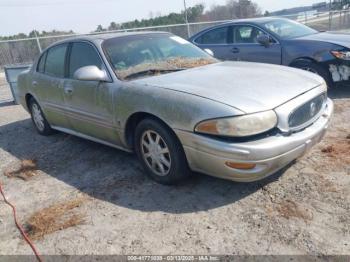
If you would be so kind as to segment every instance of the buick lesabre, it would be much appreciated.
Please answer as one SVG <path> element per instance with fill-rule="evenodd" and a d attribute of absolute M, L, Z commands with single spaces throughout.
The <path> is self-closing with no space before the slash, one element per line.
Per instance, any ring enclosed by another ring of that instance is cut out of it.
<path fill-rule="evenodd" d="M 328 126 L 333 110 L 333 103 L 327 96 L 327 86 L 324 80 L 316 74 L 283 66 L 243 62 L 220 62 L 204 51 L 183 39 L 168 33 L 144 32 L 74 38 L 55 43 L 44 51 L 30 69 L 19 76 L 18 82 L 21 104 L 30 112 L 35 127 L 41 135 L 48 135 L 57 130 L 85 138 L 130 152 L 135 152 L 149 175 L 159 183 L 168 184 L 176 183 L 186 178 L 194 171 L 235 181 L 248 182 L 261 179 L 276 172 L 301 156 L 322 139 Z"/>

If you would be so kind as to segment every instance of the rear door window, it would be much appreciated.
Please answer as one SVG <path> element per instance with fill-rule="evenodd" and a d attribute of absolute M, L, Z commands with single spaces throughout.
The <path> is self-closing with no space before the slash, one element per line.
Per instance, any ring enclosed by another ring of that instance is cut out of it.
<path fill-rule="evenodd" d="M 73 78 L 74 73 L 80 68 L 82 67 L 89 66 L 95 66 L 99 68 L 99 69 L 103 69 L 103 63 L 101 59 L 96 50 L 91 44 L 82 42 L 75 42 L 77 43 L 73 43 L 70 56 L 69 67 L 69 78 Z"/>
<path fill-rule="evenodd" d="M 55 46 L 49 49 L 47 55 L 45 67 L 45 73 L 52 76 L 60 78 L 63 78 L 65 75 L 65 61 L 67 48 L 68 44 L 60 44 L 62 45 Z"/>
<path fill-rule="evenodd" d="M 205 33 L 196 39 L 196 43 L 201 44 L 227 44 L 228 42 L 228 38 L 229 28 L 230 27 L 227 26 L 223 27 L 217 28 Z"/>

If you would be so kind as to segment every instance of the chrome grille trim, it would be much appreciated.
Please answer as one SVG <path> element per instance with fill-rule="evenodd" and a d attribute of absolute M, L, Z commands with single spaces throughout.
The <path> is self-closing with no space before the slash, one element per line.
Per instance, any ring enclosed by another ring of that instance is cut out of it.
<path fill-rule="evenodd" d="M 309 102 L 317 97 L 321 95 L 327 95 L 327 86 L 324 82 L 323 84 L 319 85 L 305 93 L 285 103 L 274 109 L 278 117 L 278 123 L 277 128 L 283 133 L 287 134 L 291 133 L 296 132 L 305 128 L 313 123 L 318 117 L 322 115 L 322 114 L 326 108 L 327 100 L 325 100 L 324 105 L 320 112 L 318 116 L 315 117 L 303 125 L 292 128 L 289 125 L 289 118 L 292 113 L 303 105 Z"/>
<path fill-rule="evenodd" d="M 327 96 L 326 93 L 325 93 L 316 97 L 297 108 L 290 114 L 288 120 L 288 124 L 290 129 L 300 129 L 308 125 L 318 118 L 323 110 L 327 100 Z"/>

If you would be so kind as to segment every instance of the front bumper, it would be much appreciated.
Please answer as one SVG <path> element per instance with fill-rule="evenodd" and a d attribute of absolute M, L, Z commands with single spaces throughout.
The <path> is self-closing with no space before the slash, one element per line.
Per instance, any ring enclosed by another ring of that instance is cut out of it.
<path fill-rule="evenodd" d="M 190 132 L 175 130 L 184 148 L 185 152 L 190 168 L 195 171 L 213 176 L 240 182 L 250 182 L 262 179 L 276 172 L 303 155 L 313 146 L 322 140 L 325 134 L 329 124 L 333 111 L 333 102 L 328 98 L 326 109 L 321 117 L 310 126 L 299 132 L 286 136 L 281 134 L 254 141 L 239 143 L 229 143 L 220 141 Z M 234 169 L 229 167 L 224 163 L 228 162 L 256 164 L 255 169 L 245 170 Z"/>
<path fill-rule="evenodd" d="M 348 84 L 350 80 L 350 61 L 347 61 L 338 59 L 334 59 L 325 63 L 325 67 L 330 73 L 332 79 L 334 83 Z"/>

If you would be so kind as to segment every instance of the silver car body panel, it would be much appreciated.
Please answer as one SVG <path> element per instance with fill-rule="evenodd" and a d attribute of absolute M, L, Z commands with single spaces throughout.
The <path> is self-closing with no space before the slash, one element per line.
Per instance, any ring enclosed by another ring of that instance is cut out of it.
<path fill-rule="evenodd" d="M 246 113 L 253 113 L 273 109 L 286 102 L 316 87 L 324 82 L 322 78 L 314 74 L 296 69 L 288 67 L 265 64 L 244 62 L 224 62 L 178 72 L 134 81 L 146 85 L 160 87 L 196 95 L 202 97 L 208 98 L 239 109 Z"/>
<path fill-rule="evenodd" d="M 294 160 L 302 156 L 323 138 L 328 127 L 331 116 L 333 112 L 333 102 L 328 98 L 327 105 L 322 116 L 317 119 L 313 124 L 302 131 L 286 136 L 281 134 L 254 141 L 242 143 L 229 143 L 215 140 L 195 134 L 178 130 L 176 132 L 184 147 L 189 164 L 193 170 L 210 175 L 215 174 L 219 177 L 240 182 L 250 182 L 262 179 L 278 171 Z M 228 162 L 257 164 L 255 168 L 250 170 L 239 170 L 230 168 L 224 164 Z"/>
<path fill-rule="evenodd" d="M 296 69 L 278 66 L 238 62 L 224 62 L 182 71 L 130 81 L 121 81 L 116 77 L 102 50 L 101 43 L 110 36 L 96 36 L 62 41 L 53 45 L 74 41 L 88 42 L 95 46 L 101 57 L 111 81 L 107 82 L 82 81 L 56 78 L 36 72 L 37 61 L 29 72 L 20 75 L 18 83 L 21 104 L 27 109 L 26 95 L 30 94 L 39 102 L 49 122 L 55 129 L 131 152 L 133 149 L 127 138 L 130 134 L 125 132 L 128 122 L 136 114 L 148 114 L 161 120 L 174 131 L 184 148 L 191 169 L 211 175 L 238 181 L 253 181 L 271 174 L 301 155 L 311 145 L 320 140 L 326 129 L 333 110 L 333 103 L 329 100 L 322 110 L 322 114 L 316 117 L 302 130 L 287 136 L 280 133 L 266 138 L 243 143 L 234 143 L 226 142 L 194 133 L 195 126 L 204 120 L 234 116 L 274 109 L 279 119 L 279 129 L 288 133 L 286 115 L 309 99 L 325 92 L 324 80 L 316 75 Z M 231 169 L 224 165 L 227 160 L 259 164 L 254 170 L 246 171 Z M 130 34 L 118 34 L 121 36 Z"/>
<path fill-rule="evenodd" d="M 170 127 L 176 129 L 193 132 L 196 125 L 203 120 L 222 117 L 226 117 L 243 114 L 243 112 L 237 109 L 209 99 L 185 93 L 158 87 L 137 84 L 134 81 L 125 83 L 120 89 L 119 94 L 115 98 L 115 109 L 122 131 L 131 115 L 141 112 L 156 116 Z M 125 134 L 120 136 L 125 138 Z"/>

